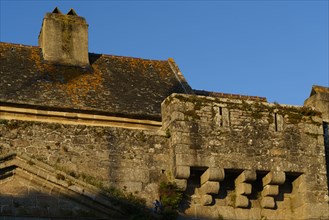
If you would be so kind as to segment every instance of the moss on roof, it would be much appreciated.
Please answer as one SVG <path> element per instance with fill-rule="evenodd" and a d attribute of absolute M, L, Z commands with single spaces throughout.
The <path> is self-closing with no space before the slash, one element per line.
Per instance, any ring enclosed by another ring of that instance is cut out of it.
<path fill-rule="evenodd" d="M 184 89 L 181 83 L 173 71 L 168 61 L 150 60 L 129 57 L 95 54 L 89 54 L 90 66 L 85 68 L 76 66 L 67 66 L 48 62 L 43 60 L 41 48 L 32 46 L 25 46 L 7 43 L 0 43 L 0 73 L 1 77 L 0 84 L 0 102 L 8 104 L 17 104 L 37 106 L 41 106 L 49 108 L 57 108 L 102 112 L 107 114 L 136 116 L 148 118 L 161 118 L 161 102 L 168 96 L 173 93 L 185 93 Z"/>

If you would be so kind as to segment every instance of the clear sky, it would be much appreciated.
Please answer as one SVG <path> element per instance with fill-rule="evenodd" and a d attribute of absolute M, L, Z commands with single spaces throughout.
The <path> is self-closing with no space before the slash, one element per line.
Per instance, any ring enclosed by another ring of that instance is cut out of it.
<path fill-rule="evenodd" d="M 43 17 L 46 12 L 51 12 L 57 5 L 63 13 L 67 13 L 70 8 L 74 8 L 78 15 L 85 17 L 89 25 L 89 52 L 138 57 L 150 59 L 163 59 L 174 58 L 186 79 L 194 89 L 267 97 L 269 102 L 277 102 L 285 104 L 302 105 L 304 100 L 309 96 L 312 85 L 329 86 L 328 59 L 328 0 L 299 0 L 229 1 L 99 1 L 63 1 L 47 0 L 31 1 L 1 0 L 1 41 L 29 45 L 36 45 Z"/>

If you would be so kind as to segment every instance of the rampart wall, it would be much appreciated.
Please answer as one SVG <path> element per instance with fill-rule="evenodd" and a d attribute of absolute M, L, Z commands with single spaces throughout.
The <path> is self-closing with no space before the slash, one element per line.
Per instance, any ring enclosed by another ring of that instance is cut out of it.
<path fill-rule="evenodd" d="M 148 207 L 158 197 L 157 192 L 158 183 L 162 180 L 166 180 L 166 175 L 169 170 L 168 158 L 168 139 L 161 130 L 148 130 L 130 129 L 123 128 L 49 123 L 29 121 L 9 120 L 1 120 L 0 125 L 0 154 L 5 155 L 11 152 L 25 155 L 35 160 L 40 161 L 49 165 L 57 170 L 62 171 L 68 175 L 83 182 L 96 186 L 100 191 L 114 188 L 124 192 L 131 193 L 135 196 L 144 198 L 147 202 Z M 32 204 L 26 204 L 26 190 L 9 190 L 3 187 L 0 190 L 0 207 L 4 212 L 1 214 L 12 215 L 19 214 L 24 205 L 27 207 L 36 207 L 31 199 Z M 42 205 L 38 213 L 48 213 Z M 7 185 L 16 188 L 14 182 L 9 182 Z M 52 217 L 65 214 L 61 212 L 47 217 Z M 34 162 L 29 165 L 34 169 L 35 167 Z M 26 215 L 36 213 L 27 211 Z M 42 190 L 38 193 L 42 194 L 46 190 Z M 2 181 L 9 181 L 7 177 Z M 40 186 L 44 185 L 44 182 L 40 182 Z M 22 204 L 17 208 L 15 204 Z M 29 186 L 16 186 L 25 188 Z M 77 214 L 85 214 L 81 212 Z M 18 192 L 13 194 L 13 191 Z"/>
<path fill-rule="evenodd" d="M 234 99 L 181 95 L 176 94 L 169 97 L 162 103 L 163 127 L 170 135 L 171 158 L 176 182 L 187 189 L 191 197 L 186 207 L 187 212 L 196 213 L 200 216 L 222 217 L 231 219 L 250 218 L 260 219 L 264 216 L 268 219 L 315 218 L 328 214 L 328 197 L 325 161 L 323 132 L 321 114 L 306 107 L 297 107 Z"/>
<path fill-rule="evenodd" d="M 74 119 L 74 124 L 54 123 L 52 114 L 48 116 L 48 122 L 36 121 L 20 121 L 25 119 L 15 120 L 14 115 L 7 112 L 5 116 L 12 120 L 2 119 L 0 123 L 0 155 L 11 152 L 16 152 L 47 164 L 69 175 L 102 189 L 114 186 L 126 192 L 130 192 L 147 200 L 148 207 L 158 197 L 157 190 L 159 182 L 163 180 L 173 180 L 184 190 L 187 196 L 181 210 L 186 216 L 199 218 L 258 219 L 302 219 L 328 217 L 328 196 L 322 121 L 321 114 L 309 108 L 279 105 L 258 101 L 189 95 L 173 94 L 162 102 L 162 128 L 155 129 L 153 125 L 144 129 L 140 126 L 118 127 L 104 126 L 93 126 L 98 117 L 94 117 L 95 122 L 91 123 Z M 9 194 L 1 191 L 2 197 L 11 198 L 11 205 L 1 203 L 9 213 L 15 213 L 14 201 L 16 196 L 24 196 Z M 66 121 L 65 114 L 60 119 Z"/>

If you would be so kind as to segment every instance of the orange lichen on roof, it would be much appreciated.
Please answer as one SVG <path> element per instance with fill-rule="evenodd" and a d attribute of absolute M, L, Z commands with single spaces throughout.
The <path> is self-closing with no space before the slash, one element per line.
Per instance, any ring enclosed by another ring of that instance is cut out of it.
<path fill-rule="evenodd" d="M 103 81 L 102 73 L 95 64 L 86 71 L 84 73 L 80 67 L 70 66 L 63 66 L 57 65 L 53 63 L 48 63 L 42 60 L 41 55 L 41 49 L 36 48 L 30 51 L 30 55 L 28 58 L 33 61 L 35 65 L 41 74 L 46 74 L 50 77 L 51 81 L 45 85 L 46 88 L 51 89 L 58 89 L 64 91 L 71 100 L 72 104 L 78 104 L 81 97 L 86 96 L 87 93 L 92 90 L 94 91 L 99 88 Z"/>
<path fill-rule="evenodd" d="M 53 65 L 46 63 L 42 62 L 42 60 L 41 49 L 36 47 L 31 50 L 30 51 L 30 57 L 29 55 L 28 59 L 33 62 L 36 67 L 41 71 L 39 72 L 46 72 L 44 71 L 51 72 L 56 71 Z"/>
<path fill-rule="evenodd" d="M 168 61 L 171 62 L 175 62 L 173 58 L 168 58 Z"/>
<path fill-rule="evenodd" d="M 150 73 L 150 71 L 156 71 L 159 76 L 163 78 L 164 77 L 168 76 L 168 69 L 166 72 L 164 68 L 166 61 L 154 60 L 144 59 L 140 58 L 128 57 L 118 56 L 114 56 L 110 55 L 112 56 L 104 56 L 106 59 L 106 57 L 110 58 L 110 63 L 111 63 L 115 66 L 118 64 L 123 65 L 127 68 L 128 67 L 129 72 L 134 73 L 138 73 L 144 75 Z"/>
<path fill-rule="evenodd" d="M 73 104 L 78 104 L 80 101 L 80 97 L 82 97 L 86 96 L 88 92 L 97 90 L 97 89 L 101 88 L 101 85 L 103 81 L 102 73 L 98 70 L 97 66 L 93 66 L 93 73 L 84 73 L 80 74 L 75 72 L 70 75 L 70 71 L 66 71 L 63 75 L 64 81 L 66 83 L 56 82 L 55 86 L 56 86 L 60 89 L 61 89 L 67 93 L 68 97 L 70 97 Z"/>
<path fill-rule="evenodd" d="M 104 112 L 115 115 L 130 115 L 131 117 L 159 119 L 161 115 L 161 102 L 169 95 L 173 93 L 184 93 L 185 89 L 182 84 L 177 78 L 177 74 L 167 60 L 152 60 L 139 58 L 97 54 L 89 54 L 90 66 L 71 66 L 49 61 L 43 59 L 42 50 L 40 47 L 35 47 L 11 44 L 0 43 L 0 57 L 1 61 L 0 70 L 2 79 L 0 82 L 0 99 L 5 102 L 42 106 L 53 108 L 62 108 L 79 110 Z"/>

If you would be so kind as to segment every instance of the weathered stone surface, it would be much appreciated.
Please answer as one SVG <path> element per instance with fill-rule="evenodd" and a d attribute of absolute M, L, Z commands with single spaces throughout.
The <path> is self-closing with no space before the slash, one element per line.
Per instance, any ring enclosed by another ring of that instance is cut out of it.
<path fill-rule="evenodd" d="M 245 208 L 249 206 L 249 200 L 246 196 L 242 195 L 237 195 L 235 199 L 235 207 L 241 208 Z"/>
<path fill-rule="evenodd" d="M 101 200 L 100 196 L 96 197 L 96 193 L 93 188 L 85 186 L 68 187 L 64 184 L 60 183 L 52 182 L 39 175 L 37 169 L 28 175 L 27 174 L 28 172 L 21 169 L 18 164 L 16 164 L 15 173 L 13 177 L 4 182 L 0 182 L 0 196 L 1 200 L 0 207 L 0 215 L 30 216 L 31 217 L 62 217 L 63 215 L 62 210 L 66 209 L 71 210 L 83 210 L 83 212 L 72 212 L 69 216 L 78 218 L 85 217 L 87 214 L 91 217 L 108 217 L 113 216 L 122 217 L 119 210 L 120 209 L 114 210 L 113 205 L 107 206 L 112 203 L 107 196 L 106 200 Z M 11 193 L 11 189 L 17 189 L 14 194 Z M 57 175 L 55 174 L 49 173 L 49 175 Z"/>
<path fill-rule="evenodd" d="M 275 196 L 279 194 L 279 186 L 277 185 L 268 185 L 264 186 L 262 193 L 263 198 L 264 197 L 269 196 Z"/>
<path fill-rule="evenodd" d="M 244 170 L 237 178 L 235 181 L 236 185 L 237 184 L 245 182 L 248 182 L 256 180 L 256 176 L 257 176 L 255 171 L 253 170 Z"/>
<path fill-rule="evenodd" d="M 222 168 L 218 168 L 210 167 L 212 168 L 208 168 L 201 176 L 201 185 L 205 183 L 207 181 L 219 181 L 219 182 L 223 180 L 225 176 L 224 169 Z"/>
<path fill-rule="evenodd" d="M 236 185 L 236 189 L 235 190 L 238 195 L 247 195 L 251 194 L 252 190 L 252 185 L 248 183 L 240 183 Z"/>
<path fill-rule="evenodd" d="M 190 175 L 190 167 L 188 166 L 176 166 L 175 169 L 175 178 L 178 179 L 188 179 Z"/>
<path fill-rule="evenodd" d="M 329 219 L 329 214 L 328 209 L 329 211 L 329 205 L 327 204 L 313 204 L 307 203 L 302 206 L 299 207 L 294 210 L 294 218 L 297 219 Z"/>
<path fill-rule="evenodd" d="M 274 208 L 276 204 L 275 205 L 275 201 L 273 197 L 265 196 L 267 197 L 263 197 L 261 200 L 261 207 L 266 208 Z"/>
<path fill-rule="evenodd" d="M 202 195 L 201 198 L 201 204 L 205 206 L 210 205 L 211 205 L 213 200 L 211 195 L 209 195 L 205 194 L 207 195 Z"/>
<path fill-rule="evenodd" d="M 225 219 L 259 219 L 263 217 L 269 219 L 295 219 L 303 219 L 313 216 L 326 216 L 325 209 L 328 202 L 325 158 L 323 142 L 319 141 L 321 124 L 321 117 L 311 110 L 298 107 L 276 105 L 268 103 L 208 97 L 181 95 L 171 95 L 162 105 L 163 113 L 163 126 L 160 131 L 136 130 L 124 128 L 53 124 L 36 122 L 7 121 L 0 124 L 0 144 L 1 152 L 15 151 L 23 152 L 36 159 L 32 164 L 39 160 L 59 169 L 66 175 L 72 175 L 84 181 L 109 187 L 114 186 L 126 192 L 130 192 L 147 199 L 147 205 L 152 206 L 153 200 L 158 199 L 157 188 L 160 181 L 175 181 L 190 193 L 191 203 L 186 213 L 211 216 L 215 218 L 218 212 Z M 227 108 L 228 113 L 227 126 L 215 120 L 219 113 L 218 106 L 222 106 L 222 117 Z M 296 212 L 307 205 L 317 207 L 318 213 L 307 214 L 303 211 L 295 217 Z M 60 185 L 64 180 L 48 177 L 52 181 Z M 92 193 L 84 191 L 85 196 L 94 197 Z M 6 203 L 12 202 L 12 197 L 8 197 Z M 20 188 L 19 192 L 27 191 L 26 188 Z M 29 180 L 32 176 L 26 175 L 25 180 Z M 40 169 L 40 176 L 46 176 Z M 274 113 L 278 114 L 275 122 Z M 278 193 L 279 184 L 282 191 Z M 282 128 L 279 120 L 283 120 Z M 21 165 L 26 169 L 30 167 Z M 54 194 L 59 192 L 52 190 Z M 14 187 L 11 192 L 15 192 Z"/>
<path fill-rule="evenodd" d="M 285 173 L 282 171 L 272 171 L 268 173 L 263 179 L 263 186 L 265 186 L 269 184 L 274 185 L 276 184 L 279 185 L 283 184 L 285 181 Z"/>
<path fill-rule="evenodd" d="M 305 99 L 304 105 L 307 106 L 315 107 L 316 109 L 322 113 L 323 121 L 329 122 L 329 88 L 327 87 L 317 86 L 313 86 L 312 89 L 310 97 L 306 100 Z"/>
<path fill-rule="evenodd" d="M 187 180 L 185 179 L 175 179 L 174 182 L 176 183 L 177 187 L 183 191 L 185 191 L 187 187 Z"/>
<path fill-rule="evenodd" d="M 35 122 L 11 121 L 6 125 L 0 124 L 1 141 L 0 142 L 2 154 L 10 151 L 23 152 L 32 157 L 64 171 L 68 174 L 77 177 L 82 180 L 97 184 L 102 184 L 105 186 L 115 186 L 128 192 L 134 193 L 138 191 L 138 195 L 143 197 L 143 188 L 150 184 L 166 179 L 166 172 L 170 171 L 168 141 L 166 137 L 159 135 L 155 132 L 133 130 L 118 128 L 113 128 L 67 125 L 52 124 Z M 18 126 L 16 130 L 19 136 L 13 137 L 6 135 L 12 131 L 11 126 L 15 126 Z M 157 198 L 157 191 L 153 191 L 151 196 L 150 192 L 145 193 L 145 197 Z M 77 144 L 75 140 L 83 134 L 83 144 Z M 11 140 L 23 140 L 27 145 L 18 144 Z M 41 169 L 38 174 L 47 178 Z M 49 177 L 51 181 L 57 182 L 58 180 L 53 177 Z M 30 165 L 26 166 L 22 164 L 28 170 Z M 11 144 L 5 145 L 1 143 L 9 143 Z M 152 152 L 149 151 L 153 148 Z"/>
<path fill-rule="evenodd" d="M 201 186 L 201 187 L 197 189 L 197 192 L 200 194 L 217 194 L 219 190 L 220 186 L 220 183 L 218 182 L 212 181 L 208 181 L 206 182 L 202 185 Z"/>
<path fill-rule="evenodd" d="M 305 200 L 300 196 L 292 196 L 291 201 L 291 206 L 293 209 L 294 210 L 295 210 L 300 207 L 304 205 L 305 204 Z"/>
<path fill-rule="evenodd" d="M 184 122 L 171 118 L 170 124 L 163 123 L 170 127 L 175 127 L 175 131 L 185 135 L 182 141 L 178 137 L 171 147 L 179 149 L 179 155 L 174 155 L 177 164 L 193 167 L 223 167 L 225 171 L 225 177 L 222 185 L 228 184 L 226 170 L 244 171 L 234 178 L 235 194 L 251 191 L 238 187 L 238 183 L 259 184 L 264 184 L 265 188 L 262 196 L 252 201 L 250 212 L 263 204 L 269 210 L 263 215 L 270 219 L 281 218 L 285 216 L 292 216 L 291 201 L 292 196 L 306 190 L 320 189 L 326 190 L 325 167 L 317 167 L 309 164 L 323 164 L 323 148 L 319 148 L 322 143 L 318 142 L 318 137 L 321 133 L 318 127 L 321 121 L 317 112 L 311 114 L 312 110 L 289 106 L 274 105 L 267 103 L 256 103 L 249 101 L 209 98 L 193 99 L 194 110 L 192 106 L 186 107 L 182 101 L 186 100 L 186 96 L 176 95 L 165 106 L 170 108 L 172 112 L 178 111 L 189 116 L 184 118 Z M 278 192 L 278 185 L 288 185 L 292 184 L 292 191 L 282 192 L 282 202 L 281 195 L 277 210 L 272 208 L 276 206 L 274 197 Z M 216 199 L 216 206 L 226 206 L 231 204 L 232 194 L 229 188 L 225 199 Z M 229 110 L 229 127 L 223 126 L 223 116 L 220 116 L 220 110 L 218 106 L 222 106 L 222 114 L 225 107 Z M 184 152 L 180 147 L 182 143 L 198 147 Z M 202 139 L 194 139 L 185 134 L 197 132 L 202 135 Z M 303 195 L 303 199 L 314 202 L 314 197 Z M 262 195 L 262 190 L 255 188 L 251 193 Z M 313 170 L 321 170 L 318 177 L 312 175 Z M 201 177 L 201 183 L 206 182 L 206 172 Z M 315 196 L 318 203 L 322 203 L 321 196 Z M 306 181 L 299 178 L 304 175 L 310 177 Z M 261 216 L 258 211 L 254 216 Z M 262 202 L 263 196 L 267 198 Z M 312 138 L 315 133 L 317 138 Z M 165 115 L 171 113 L 165 111 Z M 266 171 L 268 175 L 263 176 Z M 313 181 L 317 179 L 317 184 Z"/>

